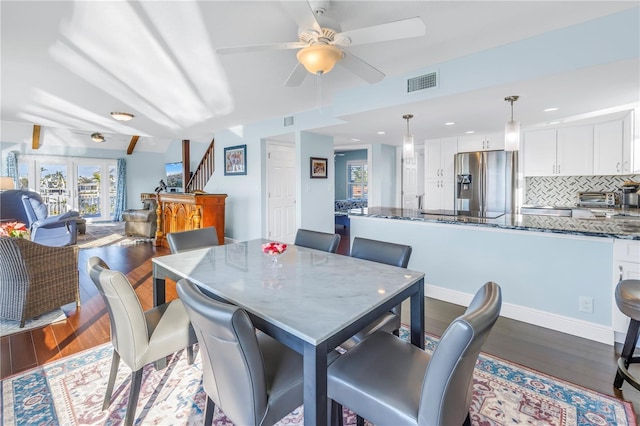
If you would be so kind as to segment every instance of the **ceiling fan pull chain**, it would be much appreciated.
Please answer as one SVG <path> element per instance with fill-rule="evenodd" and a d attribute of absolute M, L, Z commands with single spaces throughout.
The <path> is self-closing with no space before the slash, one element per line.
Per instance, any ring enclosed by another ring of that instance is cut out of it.
<path fill-rule="evenodd" d="M 317 107 L 320 112 L 322 112 L 322 99 L 321 80 L 322 74 L 317 74 Z"/>

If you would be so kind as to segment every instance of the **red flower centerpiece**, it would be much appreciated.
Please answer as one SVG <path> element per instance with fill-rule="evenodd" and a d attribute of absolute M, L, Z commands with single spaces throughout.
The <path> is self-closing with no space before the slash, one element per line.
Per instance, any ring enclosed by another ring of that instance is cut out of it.
<path fill-rule="evenodd" d="M 262 251 L 266 254 L 272 256 L 272 261 L 274 265 L 278 263 L 278 258 L 286 251 L 287 245 L 283 243 L 272 242 L 268 243 L 262 244 Z"/>
<path fill-rule="evenodd" d="M 0 224 L 0 236 L 19 238 L 28 238 L 29 234 L 28 229 L 24 223 L 16 222 L 8 222 Z"/>

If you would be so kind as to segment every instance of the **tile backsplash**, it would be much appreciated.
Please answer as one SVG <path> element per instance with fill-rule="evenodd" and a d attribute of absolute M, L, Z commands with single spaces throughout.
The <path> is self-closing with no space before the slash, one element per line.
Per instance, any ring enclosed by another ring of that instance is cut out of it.
<path fill-rule="evenodd" d="M 575 206 L 577 202 L 576 198 L 578 192 L 592 191 L 599 192 L 617 192 L 624 181 L 631 180 L 640 183 L 640 175 L 612 175 L 610 176 L 569 176 L 529 177 L 525 177 L 525 195 L 524 204 L 537 205 L 570 206 Z"/>

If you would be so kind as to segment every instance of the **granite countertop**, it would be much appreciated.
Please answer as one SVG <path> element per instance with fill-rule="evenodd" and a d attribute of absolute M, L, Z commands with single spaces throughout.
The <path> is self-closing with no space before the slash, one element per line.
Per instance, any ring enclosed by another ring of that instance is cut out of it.
<path fill-rule="evenodd" d="M 633 212 L 627 216 L 584 218 L 535 215 L 506 214 L 496 219 L 422 214 L 420 210 L 384 207 L 369 207 L 367 208 L 349 210 L 349 215 L 390 219 L 472 226 L 489 227 L 504 229 L 556 233 L 561 234 L 636 240 L 640 240 L 640 217 Z"/>

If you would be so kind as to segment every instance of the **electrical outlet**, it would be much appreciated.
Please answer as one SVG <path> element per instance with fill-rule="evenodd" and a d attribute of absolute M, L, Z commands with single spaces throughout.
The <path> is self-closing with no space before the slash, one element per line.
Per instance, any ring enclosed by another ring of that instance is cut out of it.
<path fill-rule="evenodd" d="M 581 296 L 579 298 L 579 310 L 580 312 L 589 313 L 593 313 L 593 297 Z"/>

